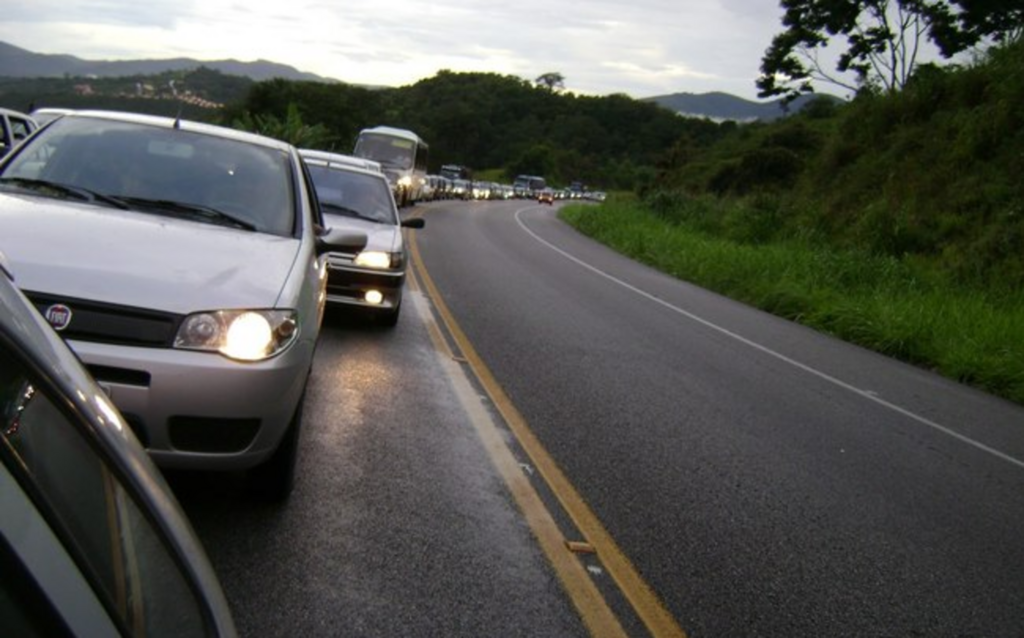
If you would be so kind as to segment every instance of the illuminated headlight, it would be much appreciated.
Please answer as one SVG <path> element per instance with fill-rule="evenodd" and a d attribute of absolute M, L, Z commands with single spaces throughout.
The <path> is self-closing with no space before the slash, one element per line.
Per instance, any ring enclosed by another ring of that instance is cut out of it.
<path fill-rule="evenodd" d="M 385 270 L 392 267 L 392 257 L 391 253 L 380 251 L 363 251 L 356 256 L 354 260 L 354 265 L 362 267 Z"/>
<path fill-rule="evenodd" d="M 380 305 L 384 299 L 383 295 L 380 291 L 376 290 L 368 290 L 364 296 L 364 300 L 368 303 L 374 305 Z"/>
<path fill-rule="evenodd" d="M 295 312 L 287 310 L 231 310 L 199 313 L 187 316 L 178 331 L 174 344 L 175 348 L 218 352 L 228 358 L 245 361 L 259 361 L 272 357 L 286 349 L 295 338 L 298 332 Z"/>
<path fill-rule="evenodd" d="M 398 181 L 398 185 L 402 187 L 409 188 L 412 184 L 412 180 L 410 176 L 402 176 Z"/>

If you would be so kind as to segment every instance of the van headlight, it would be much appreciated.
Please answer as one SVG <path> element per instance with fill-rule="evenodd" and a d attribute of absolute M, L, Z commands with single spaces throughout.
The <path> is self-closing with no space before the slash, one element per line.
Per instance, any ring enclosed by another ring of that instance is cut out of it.
<path fill-rule="evenodd" d="M 174 348 L 217 352 L 229 358 L 244 361 L 260 361 L 273 357 L 286 349 L 296 338 L 298 330 L 295 310 L 225 310 L 197 313 L 187 316 L 180 326 L 174 341 Z"/>

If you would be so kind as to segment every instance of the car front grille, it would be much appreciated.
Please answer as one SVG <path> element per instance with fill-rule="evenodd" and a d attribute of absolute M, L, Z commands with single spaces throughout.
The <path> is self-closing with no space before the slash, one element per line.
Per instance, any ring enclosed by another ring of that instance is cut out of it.
<path fill-rule="evenodd" d="M 70 310 L 70 321 L 59 332 L 64 339 L 145 347 L 170 348 L 183 316 L 144 309 L 24 291 L 26 295 L 44 317 L 48 315 L 48 310 L 61 304 Z"/>

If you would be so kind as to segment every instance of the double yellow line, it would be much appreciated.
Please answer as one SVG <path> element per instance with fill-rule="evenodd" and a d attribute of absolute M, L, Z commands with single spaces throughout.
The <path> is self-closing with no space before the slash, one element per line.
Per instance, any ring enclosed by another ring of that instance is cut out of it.
<path fill-rule="evenodd" d="M 591 635 L 596 638 L 622 638 L 627 634 L 576 553 L 594 553 L 653 638 L 685 638 L 685 633 L 644 580 L 533 433 L 527 423 L 497 382 L 453 317 L 425 268 L 413 233 L 407 233 L 413 273 L 412 283 L 423 289 L 462 358 L 457 358 L 442 335 L 432 332 L 435 342 L 455 360 L 465 361 L 534 466 L 582 536 L 579 541 L 566 538 L 493 424 L 483 426 L 475 424 L 485 446 L 530 526 L 532 531 Z"/>

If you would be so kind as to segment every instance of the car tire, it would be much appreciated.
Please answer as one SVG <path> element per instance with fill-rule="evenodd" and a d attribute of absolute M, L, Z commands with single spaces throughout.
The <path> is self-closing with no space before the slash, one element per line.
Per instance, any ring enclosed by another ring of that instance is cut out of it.
<path fill-rule="evenodd" d="M 270 502 L 284 502 L 291 493 L 294 486 L 295 469 L 297 459 L 299 438 L 306 392 L 304 387 L 298 404 L 284 436 L 276 449 L 269 459 L 249 471 L 248 486 L 251 492 L 262 500 Z"/>

